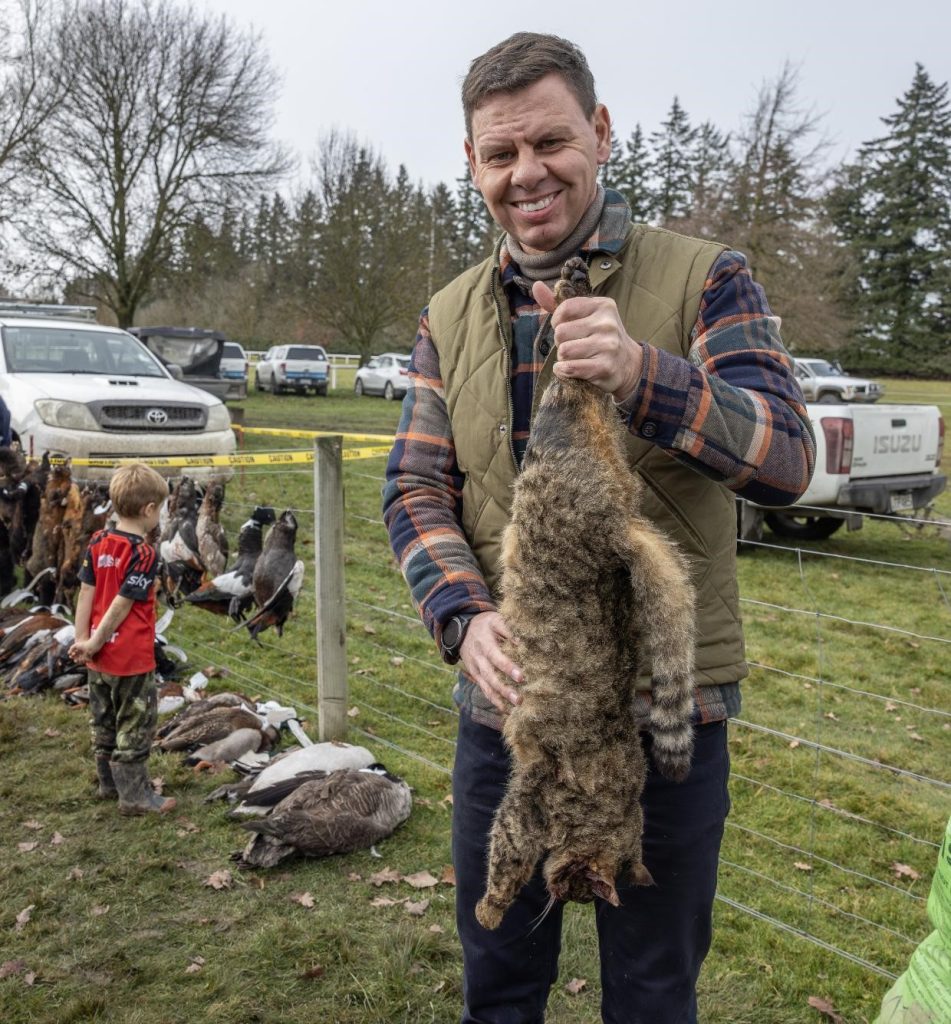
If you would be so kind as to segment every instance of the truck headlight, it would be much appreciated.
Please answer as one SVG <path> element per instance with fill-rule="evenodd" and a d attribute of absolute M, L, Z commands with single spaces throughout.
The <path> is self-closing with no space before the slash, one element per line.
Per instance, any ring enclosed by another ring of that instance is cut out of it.
<path fill-rule="evenodd" d="M 226 407 L 223 403 L 219 403 L 208 408 L 207 429 L 210 431 L 220 431 L 230 429 L 231 425 L 230 415 Z"/>
<path fill-rule="evenodd" d="M 82 403 L 53 399 L 39 399 L 34 404 L 37 412 L 43 422 L 47 425 L 64 429 L 76 430 L 99 431 L 100 427 L 88 406 Z"/>

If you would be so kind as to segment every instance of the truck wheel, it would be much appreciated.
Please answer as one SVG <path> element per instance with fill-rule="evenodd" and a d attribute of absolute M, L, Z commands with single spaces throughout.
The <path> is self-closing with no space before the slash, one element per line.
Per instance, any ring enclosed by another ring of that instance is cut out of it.
<path fill-rule="evenodd" d="M 362 379 L 358 379 L 355 381 L 354 390 L 356 397 L 361 397 L 364 393 L 364 385 Z"/>
<path fill-rule="evenodd" d="M 824 392 L 819 396 L 818 401 L 819 404 L 842 404 L 843 400 L 841 397 L 832 392 Z"/>
<path fill-rule="evenodd" d="M 775 511 L 766 513 L 765 521 L 775 535 L 784 538 L 806 540 L 819 540 L 828 538 L 838 531 L 844 523 L 843 519 L 828 516 L 802 515 L 786 512 Z"/>
<path fill-rule="evenodd" d="M 395 392 L 393 386 L 391 382 L 387 381 L 384 388 L 383 395 L 384 399 L 388 401 L 392 401 L 395 396 Z"/>
<path fill-rule="evenodd" d="M 256 372 L 255 377 L 255 391 L 263 393 L 265 389 L 259 375 Z"/>

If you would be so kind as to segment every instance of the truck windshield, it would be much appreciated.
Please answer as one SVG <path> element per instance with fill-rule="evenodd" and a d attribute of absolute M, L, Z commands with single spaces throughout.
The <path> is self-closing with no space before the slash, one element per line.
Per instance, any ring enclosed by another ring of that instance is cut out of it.
<path fill-rule="evenodd" d="M 842 375 L 841 369 L 837 366 L 825 360 L 807 360 L 803 363 L 817 376 L 837 376 Z"/>
<path fill-rule="evenodd" d="M 2 329 L 2 339 L 7 371 L 22 373 L 48 373 L 117 374 L 126 376 L 163 378 L 167 376 L 161 365 L 138 340 L 127 334 L 55 327 L 7 326 Z"/>
<path fill-rule="evenodd" d="M 288 351 L 287 359 L 292 360 L 326 360 L 326 355 L 325 350 L 319 347 L 291 346 Z"/>

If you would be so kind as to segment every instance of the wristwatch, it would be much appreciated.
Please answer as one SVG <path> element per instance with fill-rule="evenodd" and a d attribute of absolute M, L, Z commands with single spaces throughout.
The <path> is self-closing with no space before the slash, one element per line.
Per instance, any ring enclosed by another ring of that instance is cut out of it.
<path fill-rule="evenodd" d="M 443 660 L 449 664 L 455 664 L 459 661 L 461 647 L 474 614 L 462 614 L 451 617 L 442 629 L 440 641 L 440 649 Z"/>

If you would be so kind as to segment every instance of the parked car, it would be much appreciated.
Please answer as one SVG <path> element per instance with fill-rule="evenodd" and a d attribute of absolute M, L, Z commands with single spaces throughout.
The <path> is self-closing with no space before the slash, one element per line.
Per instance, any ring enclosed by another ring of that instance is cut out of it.
<path fill-rule="evenodd" d="M 255 367 L 255 386 L 258 391 L 270 391 L 274 395 L 291 389 L 303 395 L 310 388 L 317 394 L 327 396 L 329 363 L 324 347 L 308 345 L 278 345 L 269 349 Z"/>
<path fill-rule="evenodd" d="M 238 397 L 245 398 L 247 394 L 249 360 L 241 345 L 235 342 L 229 341 L 224 344 L 220 361 L 219 376 L 230 383 L 232 387 L 237 389 L 239 393 Z"/>
<path fill-rule="evenodd" d="M 180 380 L 143 343 L 124 330 L 96 324 L 92 307 L 0 303 L 0 396 L 10 410 L 12 434 L 28 456 L 41 456 L 44 452 L 75 458 L 100 458 L 164 456 L 207 456 L 233 453 L 236 445 L 228 410 L 219 398 Z M 109 468 L 77 467 L 73 475 L 80 479 L 107 478 Z M 196 468 L 187 472 L 198 478 L 223 475 L 220 467 Z M 170 476 L 181 475 L 181 468 L 159 469 Z"/>
<path fill-rule="evenodd" d="M 785 508 L 765 509 L 737 497 L 738 535 L 743 540 L 760 541 L 764 522 L 776 536 L 801 540 L 826 539 L 845 524 L 851 530 L 862 528 L 865 512 L 882 515 L 921 514 L 946 487 L 948 478 L 940 470 L 944 446 L 945 424 L 938 406 L 881 404 L 876 406 L 815 404 L 807 407 L 814 426 L 817 444 L 815 472 L 809 487 L 796 503 Z"/>
<path fill-rule="evenodd" d="M 794 359 L 795 373 L 807 401 L 825 404 L 835 404 L 852 402 L 871 403 L 878 401 L 884 393 L 884 389 L 878 382 L 847 375 L 838 364 L 819 358 L 804 357 Z"/>
<path fill-rule="evenodd" d="M 388 400 L 403 397 L 407 392 L 410 355 L 396 353 L 383 353 L 370 359 L 368 363 L 356 371 L 354 388 L 356 395 L 371 394 L 381 395 Z"/>
<path fill-rule="evenodd" d="M 129 329 L 129 333 L 138 338 L 168 367 L 173 375 L 224 400 L 246 398 L 246 384 L 236 379 L 223 377 L 220 371 L 225 346 L 230 343 L 224 334 L 214 329 L 176 326 L 138 326 Z"/>

